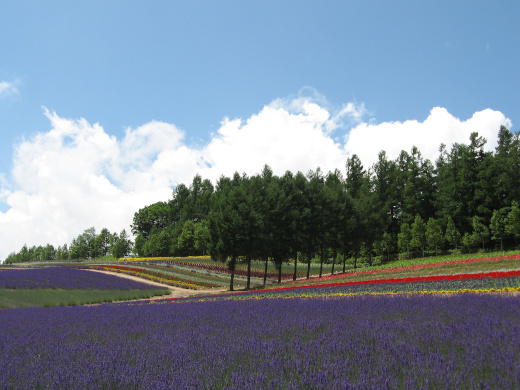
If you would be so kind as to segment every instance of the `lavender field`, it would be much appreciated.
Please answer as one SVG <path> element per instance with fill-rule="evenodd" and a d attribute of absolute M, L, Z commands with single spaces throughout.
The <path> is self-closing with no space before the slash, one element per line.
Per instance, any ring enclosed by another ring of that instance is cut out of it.
<path fill-rule="evenodd" d="M 86 271 L 72 268 L 60 267 L 48 267 L 50 268 L 28 269 L 23 269 L 0 272 L 0 288 L 16 289 L 17 288 L 37 288 L 42 289 L 46 288 L 57 289 L 75 289 L 109 290 L 117 289 L 124 290 L 137 289 L 135 290 L 156 288 L 149 284 L 105 274 Z"/>
<path fill-rule="evenodd" d="M 343 298 L 300 298 L 201 302 L 179 301 L 150 304 L 112 304 L 90 307 L 61 307 L 0 310 L 0 388 L 39 389 L 295 389 L 384 389 L 493 388 L 508 389 L 520 387 L 520 307 L 515 296 L 484 294 L 461 294 L 452 296 L 434 295 L 362 296 Z"/>
<path fill-rule="evenodd" d="M 0 308 L 40 307 L 45 306 L 65 306 L 148 298 L 155 296 L 169 294 L 169 290 L 165 287 L 158 287 L 150 284 L 96 272 L 63 267 L 49 267 L 51 268 L 9 270 L 0 272 Z"/>

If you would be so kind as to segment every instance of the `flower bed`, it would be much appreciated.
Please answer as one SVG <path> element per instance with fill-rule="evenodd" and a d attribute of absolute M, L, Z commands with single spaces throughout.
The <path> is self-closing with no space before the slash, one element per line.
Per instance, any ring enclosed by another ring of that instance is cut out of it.
<path fill-rule="evenodd" d="M 14 289 L 19 288 L 39 288 L 62 289 L 96 289 L 103 290 L 124 289 L 128 290 L 133 289 L 156 289 L 157 287 L 148 284 L 135 281 L 97 273 L 88 272 L 84 270 L 67 267 L 49 267 L 51 268 L 17 270 L 16 272 L 0 272 L 0 288 Z"/>
<path fill-rule="evenodd" d="M 388 274 L 406 271 L 413 271 L 417 270 L 442 267 L 448 265 L 466 264 L 490 262 L 495 262 L 505 260 L 517 261 L 520 260 L 520 254 L 516 254 L 514 255 L 498 256 L 490 257 L 474 258 L 457 260 L 453 260 L 441 262 L 421 264 L 402 267 L 386 268 L 373 270 L 359 271 L 330 275 L 319 278 L 314 278 L 313 282 L 325 281 L 333 279 L 358 276 L 363 275 L 381 274 L 390 273 Z M 297 283 L 302 281 L 293 281 Z"/>
<path fill-rule="evenodd" d="M 203 302 L 188 302 L 183 305 L 160 304 L 150 305 L 104 305 L 93 307 L 0 310 L 0 346 L 0 389 L 43 389 L 304 389 L 423 389 L 483 388 L 506 389 L 520 388 L 520 310 L 517 298 L 487 294 L 463 294 L 447 298 L 430 295 L 395 296 L 390 299 L 380 296 L 361 296 L 354 299 L 287 299 Z"/>
<path fill-rule="evenodd" d="M 271 289 L 229 293 L 215 296 L 174 299 L 158 299 L 165 300 L 180 301 L 193 299 L 200 300 L 235 299 L 246 299 L 306 297 L 317 297 L 348 296 L 366 294 L 395 294 L 412 293 L 416 294 L 433 293 L 485 292 L 513 292 L 520 291 L 520 271 L 504 271 L 473 274 L 444 275 L 420 277 L 381 279 L 375 280 L 322 284 L 316 284 L 304 286 L 293 286 Z"/>
<path fill-rule="evenodd" d="M 130 267 L 115 265 L 89 265 L 88 268 L 93 269 L 99 269 L 116 272 L 124 273 L 137 276 L 162 283 L 183 288 L 196 289 L 200 289 L 218 287 L 218 285 L 199 281 L 195 281 L 181 278 L 173 275 L 169 275 L 162 272 L 155 271 L 137 267 Z"/>

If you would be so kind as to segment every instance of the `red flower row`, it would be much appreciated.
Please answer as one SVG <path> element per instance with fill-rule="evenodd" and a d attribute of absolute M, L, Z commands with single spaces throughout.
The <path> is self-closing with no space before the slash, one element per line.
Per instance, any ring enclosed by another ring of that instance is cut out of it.
<path fill-rule="evenodd" d="M 399 271 L 412 270 L 418 270 L 426 268 L 433 268 L 446 265 L 469 263 L 488 261 L 511 260 L 520 260 L 520 254 L 515 255 L 511 255 L 492 257 L 475 258 L 459 260 L 447 261 L 434 263 L 422 264 L 412 266 L 389 268 L 376 270 L 353 272 L 352 273 L 329 275 L 321 278 L 313 279 L 316 280 L 325 280 L 348 276 L 353 276 L 370 274 L 381 273 L 390 273 Z"/>

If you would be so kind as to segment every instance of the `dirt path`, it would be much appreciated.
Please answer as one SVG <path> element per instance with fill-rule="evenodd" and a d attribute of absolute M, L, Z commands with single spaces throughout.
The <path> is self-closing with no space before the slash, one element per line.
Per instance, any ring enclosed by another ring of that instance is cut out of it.
<path fill-rule="evenodd" d="M 178 298 L 187 297 L 201 295 L 210 295 L 219 294 L 227 291 L 227 288 L 216 288 L 201 290 L 186 289 L 178 287 L 172 286 L 149 280 L 135 276 L 131 275 L 107 271 L 95 270 L 90 269 L 87 271 L 103 273 L 111 275 L 129 279 L 156 286 L 169 288 L 171 294 L 167 295 L 158 296 L 151 299 Z"/>

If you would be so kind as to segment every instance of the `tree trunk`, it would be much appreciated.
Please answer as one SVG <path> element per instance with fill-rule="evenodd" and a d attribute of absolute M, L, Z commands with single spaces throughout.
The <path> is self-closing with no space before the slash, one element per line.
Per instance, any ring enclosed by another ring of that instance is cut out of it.
<path fill-rule="evenodd" d="M 322 275 L 323 266 L 324 258 L 324 249 L 323 246 L 320 250 L 320 269 L 319 276 L 321 279 Z"/>
<path fill-rule="evenodd" d="M 297 256 L 296 254 L 294 261 L 294 266 L 293 281 L 295 281 L 297 277 L 297 263 L 298 261 Z"/>
<path fill-rule="evenodd" d="M 346 271 L 346 253 L 344 253 L 343 256 L 343 273 L 347 272 Z"/>
<path fill-rule="evenodd" d="M 251 270 L 251 258 L 249 255 L 247 258 L 248 267 L 247 270 L 247 282 L 246 289 L 249 290 L 250 288 Z"/>
<path fill-rule="evenodd" d="M 231 274 L 230 283 L 230 291 L 234 291 L 234 283 L 235 269 L 235 265 L 236 259 L 234 258 L 232 258 L 230 265 Z"/>
<path fill-rule="evenodd" d="M 280 261 L 278 272 L 278 284 L 281 284 L 282 272 L 282 264 Z"/>
<path fill-rule="evenodd" d="M 334 275 L 334 271 L 335 265 L 337 255 L 337 251 L 338 250 L 334 249 L 333 257 L 333 261 L 332 266 L 331 275 Z"/>
<path fill-rule="evenodd" d="M 266 255 L 265 260 L 264 277 L 263 282 L 264 287 L 266 284 L 267 273 L 268 265 L 268 258 Z"/>
<path fill-rule="evenodd" d="M 310 279 L 310 273 L 311 261 L 311 257 L 310 255 L 306 255 L 308 256 L 307 259 L 308 263 L 307 272 L 307 279 Z"/>

